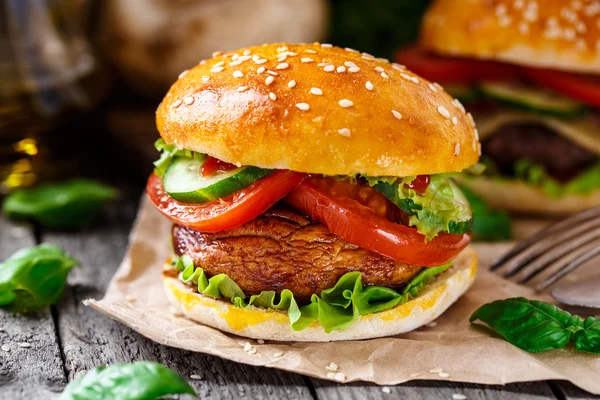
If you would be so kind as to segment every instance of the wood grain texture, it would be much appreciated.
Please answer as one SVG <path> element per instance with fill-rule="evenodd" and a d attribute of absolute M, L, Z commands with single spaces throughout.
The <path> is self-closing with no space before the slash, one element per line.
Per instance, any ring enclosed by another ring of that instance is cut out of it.
<path fill-rule="evenodd" d="M 8 346 L 8 351 L 0 348 L 0 399 L 51 399 L 57 396 L 64 386 L 66 382 L 60 351 L 55 331 L 55 326 L 50 309 L 46 308 L 33 315 L 19 315 L 0 309 L 0 346 Z M 18 249 L 34 245 L 33 232 L 27 227 L 15 225 L 0 217 L 0 261 L 6 259 Z M 18 344 L 28 343 L 31 347 L 22 347 Z"/>
<path fill-rule="evenodd" d="M 500 400 L 515 399 L 524 400 L 553 399 L 555 396 L 548 385 L 544 382 L 510 384 L 505 386 L 481 385 L 434 381 L 416 381 L 397 386 L 379 386 L 363 383 L 353 383 L 348 385 L 336 384 L 331 382 L 319 380 L 312 380 L 315 387 L 317 399 L 338 400 L 376 400 L 399 399 L 424 400 L 431 399 L 445 399 L 452 400 L 454 395 L 458 395 L 459 399 L 463 395 L 470 400 Z"/>
<path fill-rule="evenodd" d="M 203 355 L 159 345 L 145 338 L 123 325 L 82 304 L 82 300 L 89 298 L 101 298 L 111 278 L 124 255 L 127 246 L 128 236 L 136 211 L 139 192 L 125 191 L 121 201 L 109 205 L 93 225 L 79 234 L 45 234 L 43 240 L 60 245 L 80 260 L 83 266 L 70 275 L 71 287 L 65 291 L 65 295 L 58 307 L 58 321 L 60 341 L 64 352 L 65 369 L 70 379 L 77 377 L 86 371 L 99 365 L 142 360 L 153 360 L 174 369 L 188 379 L 202 399 L 236 399 L 244 397 L 255 399 L 313 399 L 300 375 L 288 374 L 274 369 L 260 368 L 235 363 L 211 356 Z M 189 379 L 190 375 L 198 375 L 200 379 Z"/>

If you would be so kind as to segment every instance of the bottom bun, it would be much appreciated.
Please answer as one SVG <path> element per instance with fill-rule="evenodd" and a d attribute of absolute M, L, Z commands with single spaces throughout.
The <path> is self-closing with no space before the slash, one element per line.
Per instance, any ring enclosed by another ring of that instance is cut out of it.
<path fill-rule="evenodd" d="M 173 304 L 188 318 L 223 331 L 250 338 L 283 341 L 308 341 L 319 342 L 364 339 L 395 335 L 411 331 L 433 321 L 452 305 L 472 285 L 477 269 L 477 255 L 471 247 L 467 247 L 458 257 L 453 266 L 427 283 L 418 297 L 387 311 L 361 316 L 348 328 L 327 333 L 317 322 L 300 331 L 292 331 L 287 312 L 265 308 L 250 306 L 246 308 L 238 308 L 228 301 L 216 299 L 200 294 L 191 286 L 183 283 L 171 273 L 163 273 L 163 281 L 167 296 Z M 167 264 L 165 270 L 172 270 L 171 264 Z"/>
<path fill-rule="evenodd" d="M 470 189 L 485 200 L 487 204 L 493 208 L 501 209 L 521 213 L 529 213 L 560 216 L 585 210 L 593 207 L 600 206 L 600 188 L 589 194 L 568 194 L 557 198 L 547 195 L 539 188 L 518 180 L 492 179 L 488 177 L 481 176 L 474 178 L 455 178 L 459 183 Z"/>

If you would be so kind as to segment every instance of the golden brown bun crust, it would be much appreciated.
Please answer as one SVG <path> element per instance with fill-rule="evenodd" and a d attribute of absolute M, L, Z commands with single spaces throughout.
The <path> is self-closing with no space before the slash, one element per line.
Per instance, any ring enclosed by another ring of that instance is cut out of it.
<path fill-rule="evenodd" d="M 491 179 L 484 176 L 473 178 L 457 178 L 461 183 L 475 192 L 485 200 L 487 204 L 494 208 L 502 209 L 517 213 L 522 213 L 544 215 L 554 215 L 558 216 L 570 214 L 594 207 L 600 206 L 600 188 L 589 194 L 568 194 L 558 198 L 548 196 L 540 189 L 521 181 Z"/>
<path fill-rule="evenodd" d="M 321 342 L 345 340 L 357 340 L 396 335 L 414 330 L 436 319 L 467 291 L 474 280 L 477 268 L 477 255 L 471 247 L 467 247 L 457 258 L 454 265 L 428 283 L 416 298 L 386 311 L 361 316 L 348 328 L 327 333 L 320 324 L 314 323 L 300 331 L 292 331 L 287 312 L 251 306 L 244 308 L 238 308 L 228 301 L 216 299 L 202 295 L 169 273 L 163 272 L 163 282 L 166 294 L 172 304 L 188 318 L 212 327 L 241 336 L 257 339 L 288 341 L 308 341 Z M 167 263 L 164 270 L 172 270 L 171 264 Z"/>
<path fill-rule="evenodd" d="M 599 49 L 600 29 L 598 22 L 600 15 L 600 0 L 578 1 L 558 0 L 438 0 L 431 7 L 424 18 L 420 43 L 423 48 L 443 54 L 500 60 L 519 64 L 580 72 L 600 73 L 600 53 Z"/>
<path fill-rule="evenodd" d="M 399 66 L 350 50 L 316 44 L 300 45 L 268 44 L 219 55 L 191 69 L 172 86 L 157 110 L 157 125 L 161 135 L 167 143 L 213 156 L 230 163 L 329 175 L 351 175 L 355 174 L 403 176 L 459 171 L 477 162 L 479 149 L 474 127 L 461 106 L 442 90 Z M 401 113 L 401 120 L 391 110 Z M 301 109 L 305 103 L 309 110 Z"/>

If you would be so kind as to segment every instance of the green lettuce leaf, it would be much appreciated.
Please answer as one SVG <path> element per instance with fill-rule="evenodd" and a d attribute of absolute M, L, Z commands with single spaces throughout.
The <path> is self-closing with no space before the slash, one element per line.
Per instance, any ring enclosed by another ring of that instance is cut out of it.
<path fill-rule="evenodd" d="M 471 224 L 472 214 L 468 201 L 447 174 L 430 175 L 430 183 L 425 193 L 421 195 L 404 185 L 413 181 L 415 177 L 396 178 L 392 177 L 364 177 L 369 185 L 374 187 L 410 216 L 408 225 L 416 227 L 417 231 L 425 236 L 427 240 L 431 240 L 440 232 L 452 232 L 451 227 L 458 229 L 458 224 L 463 223 Z M 465 228 L 470 231 L 470 225 Z"/>
<path fill-rule="evenodd" d="M 278 294 L 274 291 L 264 291 L 248 298 L 238 285 L 227 275 L 221 274 L 208 278 L 202 268 L 195 266 L 192 259 L 188 255 L 173 258 L 173 267 L 180 272 L 180 279 L 185 283 L 194 285 L 200 293 L 218 299 L 228 299 L 237 307 L 245 308 L 251 305 L 258 307 L 270 308 L 278 310 L 287 310 L 292 329 L 298 331 L 304 329 L 313 323 L 318 322 L 328 333 L 332 331 L 347 328 L 361 315 L 371 314 L 391 309 L 418 296 L 428 281 L 435 276 L 442 273 L 451 266 L 452 262 L 441 266 L 426 268 L 411 280 L 400 293 L 390 288 L 375 286 L 363 286 L 361 280 L 362 274 L 357 271 L 347 273 L 341 277 L 333 288 L 323 290 L 320 296 L 313 295 L 309 304 L 301 306 L 297 303 L 292 292 L 287 289 Z"/>
<path fill-rule="evenodd" d="M 194 158 L 201 161 L 205 158 L 205 154 L 198 153 L 188 150 L 183 149 L 179 149 L 175 146 L 171 144 L 167 144 L 161 137 L 154 143 L 155 147 L 161 154 L 160 158 L 153 163 L 155 167 L 154 172 L 157 175 L 162 177 L 170 165 L 172 161 L 175 157 L 185 157 Z"/>
<path fill-rule="evenodd" d="M 461 186 L 461 190 L 470 203 L 474 215 L 473 236 L 473 240 L 490 241 L 510 240 L 512 236 L 512 222 L 507 213 L 501 210 L 491 209 L 483 199 L 468 188 Z"/>
<path fill-rule="evenodd" d="M 585 170 L 574 178 L 565 183 L 560 182 L 554 179 L 549 175 L 544 167 L 527 160 L 518 160 L 514 168 L 516 178 L 523 180 L 529 184 L 540 187 L 547 195 L 557 198 L 567 194 L 589 194 L 600 187 L 600 161 L 591 167 Z"/>

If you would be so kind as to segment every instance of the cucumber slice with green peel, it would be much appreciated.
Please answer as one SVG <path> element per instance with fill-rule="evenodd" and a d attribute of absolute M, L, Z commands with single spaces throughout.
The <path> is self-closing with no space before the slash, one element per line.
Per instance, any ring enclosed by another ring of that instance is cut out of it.
<path fill-rule="evenodd" d="M 579 116 L 587 112 L 589 109 L 585 104 L 553 92 L 548 91 L 538 87 L 530 87 L 512 84 L 490 82 L 481 84 L 479 88 L 482 94 L 487 97 L 500 103 L 516 107 L 541 114 L 565 118 L 571 118 Z"/>
<path fill-rule="evenodd" d="M 177 157 L 172 162 L 168 168 L 163 178 L 163 186 L 166 192 L 176 200 L 185 203 L 192 203 L 197 204 L 212 201 L 229 195 L 248 186 L 255 181 L 266 176 L 273 171 L 265 169 L 252 166 L 247 166 L 234 169 L 229 171 L 217 172 L 213 175 L 207 177 L 202 175 L 201 168 L 206 159 L 197 159 L 185 157 Z"/>
<path fill-rule="evenodd" d="M 467 199 L 454 182 L 450 181 L 453 191 L 453 198 L 460 204 L 465 204 L 468 206 L 463 208 L 463 212 L 455 219 L 450 221 L 446 232 L 454 234 L 464 234 L 472 231 L 474 222 L 472 210 L 468 205 L 469 204 Z M 382 182 L 378 182 L 374 187 L 393 203 L 403 211 L 412 216 L 418 211 L 422 209 L 421 205 L 414 203 L 410 198 L 401 198 L 399 197 L 397 184 L 391 184 Z"/>

